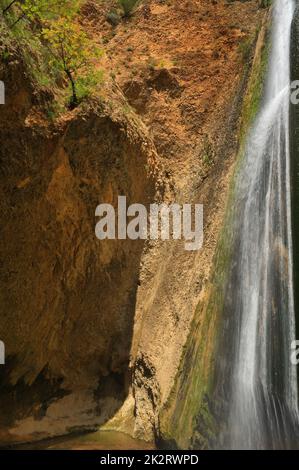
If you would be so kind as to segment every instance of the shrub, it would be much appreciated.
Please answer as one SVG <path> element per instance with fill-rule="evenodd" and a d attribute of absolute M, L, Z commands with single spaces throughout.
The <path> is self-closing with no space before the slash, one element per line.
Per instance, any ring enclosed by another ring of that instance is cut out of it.
<path fill-rule="evenodd" d="M 50 23 L 48 27 L 43 29 L 43 37 L 48 43 L 53 56 L 51 64 L 60 67 L 65 74 L 70 84 L 72 91 L 70 106 L 75 107 L 79 103 L 79 99 L 77 95 L 77 81 L 80 70 L 88 76 L 92 73 L 94 66 L 94 62 L 102 55 L 102 51 L 96 47 L 79 24 L 64 17 L 58 19 Z"/>
<path fill-rule="evenodd" d="M 124 12 L 124 16 L 127 17 L 129 17 L 138 1 L 139 0 L 118 0 L 119 5 L 121 6 Z"/>
<path fill-rule="evenodd" d="M 80 102 L 85 98 L 91 95 L 102 83 L 104 78 L 104 74 L 103 70 L 98 70 L 91 71 L 86 75 L 78 77 L 76 83 L 76 94 L 78 102 Z M 72 90 L 70 86 L 69 88 L 70 96 L 72 101 Z"/>

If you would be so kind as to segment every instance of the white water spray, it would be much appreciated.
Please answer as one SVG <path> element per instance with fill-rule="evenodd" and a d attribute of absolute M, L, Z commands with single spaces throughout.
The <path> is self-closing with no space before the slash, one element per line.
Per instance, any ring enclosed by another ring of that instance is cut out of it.
<path fill-rule="evenodd" d="M 229 290 L 231 314 L 234 318 L 234 334 L 233 359 L 230 383 L 230 398 L 227 430 L 226 447 L 239 449 L 286 448 L 291 447 L 292 431 L 298 420 L 296 367 L 290 363 L 291 342 L 295 339 L 295 321 L 293 293 L 290 183 L 289 118 L 290 50 L 291 25 L 295 6 L 293 0 L 276 0 L 273 11 L 273 29 L 269 68 L 267 76 L 264 102 L 248 138 L 244 159 L 237 184 L 236 193 L 241 216 L 235 256 L 236 263 L 234 277 L 237 281 L 237 286 L 231 281 Z"/>

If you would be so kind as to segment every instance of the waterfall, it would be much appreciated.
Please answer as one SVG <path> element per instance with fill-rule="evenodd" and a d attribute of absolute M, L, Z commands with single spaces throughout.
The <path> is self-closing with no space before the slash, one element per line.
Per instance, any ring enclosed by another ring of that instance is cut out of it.
<path fill-rule="evenodd" d="M 233 249 L 233 259 L 225 303 L 225 317 L 226 353 L 229 357 L 221 361 L 230 363 L 225 370 L 227 418 L 222 444 L 225 448 L 240 449 L 266 449 L 291 448 L 295 446 L 298 410 L 297 383 L 296 367 L 290 361 L 291 343 L 295 338 L 295 320 L 293 290 L 290 170 L 289 118 L 290 50 L 291 25 L 295 7 L 294 0 L 276 0 L 273 7 L 273 18 L 271 48 L 263 102 L 248 137 L 243 159 L 236 184 L 237 228 Z"/>

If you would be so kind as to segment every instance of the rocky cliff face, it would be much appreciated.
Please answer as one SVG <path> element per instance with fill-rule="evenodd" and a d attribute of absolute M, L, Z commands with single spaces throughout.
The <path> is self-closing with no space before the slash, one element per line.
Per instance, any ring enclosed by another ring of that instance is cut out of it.
<path fill-rule="evenodd" d="M 1 192 L 0 291 L 1 299 L 0 338 L 5 342 L 7 363 L 0 371 L 0 439 L 2 443 L 31 440 L 101 425 L 124 431 L 147 440 L 158 438 L 160 413 L 170 397 L 197 303 L 206 298 L 212 262 L 224 212 L 237 146 L 240 110 L 259 24 L 262 16 L 257 1 L 239 2 L 205 2 L 196 0 L 165 2 L 152 0 L 140 5 L 132 19 L 115 27 L 109 25 L 105 18 L 114 2 L 108 2 L 104 9 L 95 1 L 86 2 L 82 15 L 87 27 L 107 45 L 103 64 L 107 78 L 112 70 L 117 80 L 106 79 L 104 99 L 94 99 L 50 124 L 43 112 L 44 101 L 52 98 L 33 86 L 20 51 L 13 51 L 8 61 L 2 61 L 0 77 L 6 84 L 6 105 L 0 107 L 0 164 Z M 94 234 L 96 206 L 102 202 L 116 204 L 118 195 L 124 194 L 130 202 L 148 203 L 159 200 L 205 204 L 205 242 L 203 251 L 191 253 L 184 250 L 183 242 L 98 241 Z M 207 333 L 207 345 L 213 336 Z"/>
<path fill-rule="evenodd" d="M 129 203 L 135 201 L 146 204 L 155 197 L 155 150 L 143 125 L 129 115 L 122 112 L 123 98 L 116 88 L 110 92 L 111 108 L 103 103 L 93 102 L 86 109 L 71 113 L 55 127 L 34 119 L 34 96 L 21 59 L 14 56 L 1 71 L 1 79 L 6 83 L 6 105 L 0 108 L 1 160 L 1 313 L 0 337 L 6 344 L 6 366 L 1 369 L 1 424 L 3 440 L 9 439 L 8 429 L 14 439 L 18 437 L 18 421 L 30 415 L 21 433 L 33 431 L 37 437 L 42 437 L 44 431 L 64 432 L 80 424 L 101 423 L 111 417 L 125 397 L 130 378 L 128 368 L 141 256 L 143 247 L 141 242 L 123 241 L 98 242 L 94 234 L 96 206 L 103 201 L 117 205 L 117 195 L 125 194 Z M 59 398 L 61 404 L 50 406 Z"/>

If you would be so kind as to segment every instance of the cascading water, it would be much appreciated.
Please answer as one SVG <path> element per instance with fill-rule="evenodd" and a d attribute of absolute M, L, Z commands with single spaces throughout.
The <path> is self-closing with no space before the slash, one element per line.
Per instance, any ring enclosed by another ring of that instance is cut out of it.
<path fill-rule="evenodd" d="M 231 274 L 225 301 L 226 317 L 226 342 L 229 346 L 229 366 L 225 365 L 225 392 L 227 399 L 227 425 L 222 437 L 222 447 L 237 449 L 293 448 L 298 421 L 296 368 L 290 361 L 291 342 L 295 339 L 295 320 L 293 294 L 290 174 L 289 123 L 290 47 L 291 25 L 295 7 L 294 0 L 276 0 L 273 9 L 273 28 L 269 66 L 265 87 L 265 94 L 262 106 L 248 138 L 243 161 L 236 184 L 236 200 L 238 219 Z"/>

